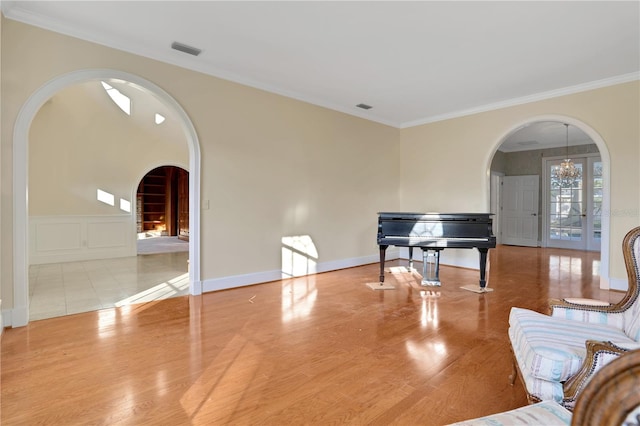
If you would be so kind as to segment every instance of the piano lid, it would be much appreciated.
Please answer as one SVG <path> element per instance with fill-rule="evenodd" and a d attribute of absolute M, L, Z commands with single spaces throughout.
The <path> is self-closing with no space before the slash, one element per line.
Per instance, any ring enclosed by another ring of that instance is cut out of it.
<path fill-rule="evenodd" d="M 426 213 L 412 212 L 378 212 L 379 218 L 382 219 L 392 219 L 425 220 L 429 221 L 434 220 L 452 220 L 483 219 L 487 219 L 495 214 L 491 213 L 440 213 L 430 212 Z"/>

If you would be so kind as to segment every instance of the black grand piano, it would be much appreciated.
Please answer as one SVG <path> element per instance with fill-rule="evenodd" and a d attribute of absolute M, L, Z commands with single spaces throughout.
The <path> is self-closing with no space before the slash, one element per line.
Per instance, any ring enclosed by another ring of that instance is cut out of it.
<path fill-rule="evenodd" d="M 480 288 L 484 289 L 486 285 L 486 266 L 488 249 L 496 247 L 496 239 L 492 231 L 492 213 L 423 213 L 379 212 L 378 217 L 378 228 L 377 241 L 380 251 L 380 282 L 384 283 L 384 268 L 386 248 L 390 245 L 409 248 L 409 268 L 413 267 L 413 247 L 420 247 L 423 251 L 423 272 L 422 285 L 439 286 L 439 259 L 440 251 L 446 248 L 477 248 L 480 253 Z"/>

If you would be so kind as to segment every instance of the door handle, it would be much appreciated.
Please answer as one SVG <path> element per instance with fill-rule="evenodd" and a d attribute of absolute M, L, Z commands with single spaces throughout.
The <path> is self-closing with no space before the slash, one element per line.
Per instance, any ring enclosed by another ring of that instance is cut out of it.
<path fill-rule="evenodd" d="M 534 216 L 537 216 L 537 213 L 533 213 L 530 215 Z"/>

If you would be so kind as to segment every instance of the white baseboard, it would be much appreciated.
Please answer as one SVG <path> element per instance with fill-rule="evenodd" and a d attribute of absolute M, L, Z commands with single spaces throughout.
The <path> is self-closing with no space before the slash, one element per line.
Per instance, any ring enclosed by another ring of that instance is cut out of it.
<path fill-rule="evenodd" d="M 20 327 L 24 326 L 28 324 L 28 314 L 26 306 L 25 308 L 5 309 L 1 310 L 1 316 L 2 328 L 7 327 Z"/>
<path fill-rule="evenodd" d="M 207 279 L 202 282 L 202 289 L 204 293 L 209 292 L 234 288 L 275 281 L 281 279 L 281 271 L 267 271 L 240 275 L 230 276 L 212 279 Z"/>
<path fill-rule="evenodd" d="M 222 290 L 252 285 L 285 279 L 292 278 L 292 276 L 284 273 L 280 270 L 266 271 L 218 278 L 205 280 L 202 283 L 202 292 L 208 292 Z M 372 255 L 357 258 L 353 258 L 326 262 L 321 262 L 316 265 L 314 272 L 307 274 L 327 272 L 379 262 L 379 255 Z M 386 260 L 398 259 L 398 250 L 387 250 Z"/>
<path fill-rule="evenodd" d="M 2 328 L 6 327 L 10 327 L 12 326 L 11 315 L 11 310 L 9 309 L 5 309 L 1 311 L 0 316 L 0 320 L 2 323 Z"/>

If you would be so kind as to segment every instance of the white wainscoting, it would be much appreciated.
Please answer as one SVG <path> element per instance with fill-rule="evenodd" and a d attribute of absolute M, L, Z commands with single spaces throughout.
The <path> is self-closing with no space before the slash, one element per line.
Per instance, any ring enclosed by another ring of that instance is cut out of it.
<path fill-rule="evenodd" d="M 30 216 L 29 221 L 29 264 L 40 264 L 87 260 L 131 256 L 135 256 L 137 250 L 135 228 L 132 215 L 118 215 L 114 216 Z"/>

